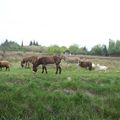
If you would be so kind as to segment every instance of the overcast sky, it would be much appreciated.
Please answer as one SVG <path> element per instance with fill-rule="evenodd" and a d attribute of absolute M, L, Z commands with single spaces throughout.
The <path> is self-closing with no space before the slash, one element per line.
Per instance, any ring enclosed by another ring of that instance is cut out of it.
<path fill-rule="evenodd" d="M 20 44 L 23 39 L 25 45 L 29 44 L 30 40 L 35 40 L 39 42 L 39 44 L 47 46 L 56 44 L 60 46 L 64 45 L 68 47 L 70 45 L 77 43 L 80 47 L 85 46 L 89 48 L 97 44 L 108 44 L 109 38 L 113 39 L 114 40 L 120 40 L 120 0 L 0 0 L 0 41 L 1 43 L 6 39 L 15 41 Z"/>

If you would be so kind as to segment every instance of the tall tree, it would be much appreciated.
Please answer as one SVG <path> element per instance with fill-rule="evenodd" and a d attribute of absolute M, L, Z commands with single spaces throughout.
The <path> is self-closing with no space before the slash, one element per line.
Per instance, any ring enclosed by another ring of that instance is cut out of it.
<path fill-rule="evenodd" d="M 91 49 L 90 53 L 94 55 L 102 55 L 102 48 L 100 44 L 97 45 L 96 45 Z"/>
<path fill-rule="evenodd" d="M 35 45 L 38 46 L 39 45 L 37 41 L 36 41 Z"/>
<path fill-rule="evenodd" d="M 110 39 L 109 40 L 109 45 L 108 49 L 109 55 L 114 55 L 115 54 L 116 44 L 115 46 L 115 41 L 114 41 Z"/>
<path fill-rule="evenodd" d="M 80 50 L 79 51 L 79 46 L 76 44 L 74 44 L 69 47 L 69 51 L 73 54 L 79 54 Z"/>
<path fill-rule="evenodd" d="M 116 49 L 115 52 L 116 50 L 116 55 L 119 56 L 120 56 L 120 40 L 117 40 L 116 43 Z"/>
<path fill-rule="evenodd" d="M 22 39 L 21 47 L 23 47 L 23 41 Z"/>
<path fill-rule="evenodd" d="M 80 54 L 88 54 L 88 51 L 86 47 L 84 46 L 85 47 L 81 47 L 80 50 Z"/>
<path fill-rule="evenodd" d="M 29 46 L 32 46 L 33 44 L 31 40 Z"/>
<path fill-rule="evenodd" d="M 107 56 L 108 56 L 108 50 L 106 46 L 107 45 L 102 45 L 102 55 Z"/>
<path fill-rule="evenodd" d="M 33 40 L 33 45 L 36 45 L 35 40 Z"/>

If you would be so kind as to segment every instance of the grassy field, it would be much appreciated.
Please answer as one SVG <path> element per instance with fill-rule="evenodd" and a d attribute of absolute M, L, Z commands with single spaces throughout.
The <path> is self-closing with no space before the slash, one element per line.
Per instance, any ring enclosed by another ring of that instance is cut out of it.
<path fill-rule="evenodd" d="M 41 69 L 35 74 L 33 74 L 31 69 L 23 69 L 18 66 L 18 63 L 11 67 L 11 70 L 6 72 L 5 70 L 0 71 L 0 120 L 120 120 L 120 62 L 117 60 L 96 60 L 92 60 L 96 63 L 100 62 L 105 64 L 109 65 L 110 70 L 106 72 L 89 71 L 75 67 L 77 66 L 67 67 L 62 66 L 62 75 L 55 75 L 55 68 L 51 67 L 48 70 L 48 74 L 42 74 Z"/>

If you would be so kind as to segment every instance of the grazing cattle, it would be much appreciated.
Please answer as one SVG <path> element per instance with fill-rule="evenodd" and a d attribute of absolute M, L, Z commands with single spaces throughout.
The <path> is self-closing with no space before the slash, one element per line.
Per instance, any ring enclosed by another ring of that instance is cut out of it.
<path fill-rule="evenodd" d="M 96 70 L 105 71 L 105 73 L 108 68 L 107 66 L 102 66 L 104 65 L 97 64 L 96 66 Z"/>
<path fill-rule="evenodd" d="M 86 61 L 79 61 L 79 66 L 87 69 L 92 70 L 92 62 Z"/>
<path fill-rule="evenodd" d="M 30 57 L 26 57 L 22 59 L 21 64 L 22 69 L 24 66 L 25 63 L 25 68 L 29 68 L 30 67 L 30 63 L 32 63 L 32 64 L 36 61 L 38 57 L 36 56 L 28 56 Z"/>
<path fill-rule="evenodd" d="M 6 68 L 6 72 L 8 70 L 10 70 L 10 63 L 7 61 L 0 61 L 0 68 L 2 71 L 2 68 Z"/>
<path fill-rule="evenodd" d="M 38 58 L 34 64 L 33 65 L 33 71 L 36 72 L 37 72 L 37 68 L 41 63 L 42 67 L 42 72 L 43 74 L 44 70 L 45 70 L 47 74 L 47 69 L 46 65 L 49 64 L 55 64 L 56 66 L 56 74 L 57 74 L 59 70 L 59 74 L 61 74 L 61 66 L 60 68 L 61 59 L 64 59 L 62 57 L 58 56 L 50 56 L 48 57 L 44 57 Z"/>

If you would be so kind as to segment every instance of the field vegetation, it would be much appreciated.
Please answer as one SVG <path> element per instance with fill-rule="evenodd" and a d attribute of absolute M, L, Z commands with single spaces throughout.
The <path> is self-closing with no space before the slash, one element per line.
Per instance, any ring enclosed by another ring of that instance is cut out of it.
<path fill-rule="evenodd" d="M 86 55 L 90 55 L 107 56 L 120 56 L 120 40 L 115 41 L 111 39 L 109 39 L 109 41 L 108 46 L 107 46 L 103 44 L 98 44 L 94 46 L 89 50 L 88 49 L 86 46 L 81 47 L 77 44 L 70 45 L 69 47 L 56 45 L 51 45 L 47 47 L 45 46 L 39 45 L 37 41 L 33 40 L 34 41 L 30 41 L 30 44 L 26 46 L 25 44 L 24 46 L 24 42 L 23 40 L 20 46 L 18 43 L 17 43 L 13 41 L 9 41 L 7 38 L 3 43 L 0 44 L 0 50 L 3 51 L 3 57 L 6 51 L 21 51 L 26 52 L 31 51 L 38 52 L 44 54 L 64 54 L 64 53 L 76 55 L 81 55 L 79 54 Z"/>
<path fill-rule="evenodd" d="M 41 66 L 36 74 L 32 73 L 32 69 L 22 69 L 20 66 L 20 59 L 19 54 L 14 61 L 7 58 L 8 60 L 12 62 L 11 71 L 6 71 L 3 69 L 0 73 L 0 120 L 120 120 L 120 58 L 109 57 L 109 58 L 100 57 L 82 56 L 97 64 L 97 63 L 108 66 L 108 72 L 98 71 L 94 71 L 96 70 L 91 71 L 80 68 L 76 65 L 69 65 L 63 62 L 63 60 L 61 64 L 62 68 L 62 74 L 58 75 L 55 74 L 55 66 L 48 66 L 48 74 L 41 74 Z"/>

